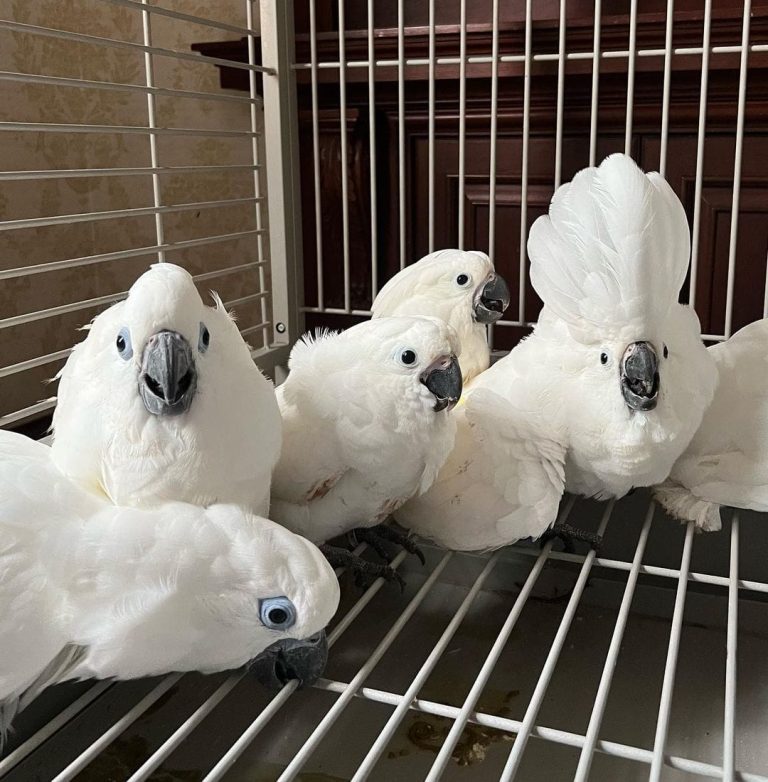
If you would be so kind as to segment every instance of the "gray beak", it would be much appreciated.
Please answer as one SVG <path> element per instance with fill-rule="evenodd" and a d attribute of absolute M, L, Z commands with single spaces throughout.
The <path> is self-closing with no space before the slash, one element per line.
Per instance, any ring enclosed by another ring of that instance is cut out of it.
<path fill-rule="evenodd" d="M 500 319 L 510 303 L 510 294 L 509 289 L 504 279 L 493 272 L 480 287 L 475 291 L 474 314 L 476 321 L 485 324 L 492 323 Z"/>
<path fill-rule="evenodd" d="M 658 360 L 656 352 L 651 343 L 642 341 L 630 344 L 625 351 L 621 364 L 621 388 L 624 399 L 627 405 L 631 410 L 644 412 L 653 410 L 657 406 L 660 382 L 658 370 Z"/>
<path fill-rule="evenodd" d="M 264 687 L 271 690 L 278 690 L 291 680 L 298 680 L 299 686 L 315 684 L 324 671 L 328 656 L 327 633 L 323 630 L 308 638 L 300 640 L 288 638 L 275 642 L 254 659 L 248 669 Z"/>
<path fill-rule="evenodd" d="M 197 376 L 192 349 L 186 339 L 180 334 L 167 330 L 163 330 L 153 335 L 148 341 L 143 353 L 139 386 L 139 393 L 146 409 L 151 415 L 170 416 L 182 414 L 188 410 L 195 395 L 197 382 Z"/>
<path fill-rule="evenodd" d="M 462 373 L 456 356 L 441 356 L 428 367 L 420 376 L 420 382 L 435 396 L 436 400 L 434 411 L 440 411 L 446 408 L 451 409 L 458 401 L 462 392 Z"/>

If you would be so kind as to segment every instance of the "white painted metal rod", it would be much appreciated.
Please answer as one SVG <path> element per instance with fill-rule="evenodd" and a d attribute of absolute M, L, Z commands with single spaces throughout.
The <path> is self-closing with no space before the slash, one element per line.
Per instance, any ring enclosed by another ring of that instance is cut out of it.
<path fill-rule="evenodd" d="M 564 101 L 565 69 L 565 52 L 567 21 L 566 8 L 566 0 L 560 0 L 558 48 L 558 64 L 557 87 L 555 146 L 555 173 L 554 186 L 555 190 L 560 186 L 562 179 L 562 156 Z"/>
<path fill-rule="evenodd" d="M 599 740 L 595 751 L 612 756 L 647 764 L 651 762 L 653 753 L 649 750 L 615 742 Z M 672 769 L 717 779 L 722 779 L 722 769 L 718 766 L 673 755 L 666 755 L 665 764 Z M 584 737 L 578 734 L 542 726 L 535 726 L 532 731 L 532 736 L 554 743 L 581 749 L 584 743 Z M 521 725 L 519 721 L 482 712 L 473 712 L 466 721 L 512 734 L 517 732 Z M 456 720 L 459 713 L 458 707 L 421 699 L 411 701 L 410 710 Z M 376 689 L 362 687 L 356 693 L 356 697 L 374 702 L 395 706 L 399 705 L 403 699 L 402 695 Z M 348 685 L 345 683 L 320 679 L 313 687 L 330 692 L 344 692 Z M 741 782 L 768 782 L 768 777 L 742 771 L 736 773 L 736 781 Z"/>
<path fill-rule="evenodd" d="M 153 245 L 108 253 L 36 264 L 25 267 L 17 267 L 0 272 L 0 281 L 20 277 L 24 277 L 36 274 L 52 272 L 69 268 L 77 268 L 97 263 L 156 254 L 161 250 L 172 251 L 236 240 L 250 236 L 256 235 L 259 231 L 250 230 L 246 231 L 167 243 L 162 246 Z"/>
<path fill-rule="evenodd" d="M 552 539 L 544 545 L 514 603 L 466 698 L 460 711 L 439 751 L 425 782 L 437 782 L 444 772 L 451 758 L 454 749 L 463 731 L 467 721 L 484 689 L 536 582 L 543 568 L 553 543 Z M 561 519 L 565 519 L 573 506 L 574 498 L 570 498 Z"/>
<path fill-rule="evenodd" d="M 255 135 L 250 131 L 226 130 L 194 128 L 173 128 L 138 126 L 104 125 L 71 123 L 32 123 L 5 121 L 0 123 L 0 131 L 22 132 L 47 132 L 80 133 L 158 135 L 173 136 L 218 137 L 246 138 Z"/>
<path fill-rule="evenodd" d="M 744 0 L 742 31 L 742 48 L 740 61 L 736 135 L 735 142 L 733 185 L 731 216 L 726 294 L 725 324 L 724 331 L 726 338 L 730 337 L 732 332 L 733 306 L 740 197 L 742 170 L 742 160 L 744 129 L 745 106 L 748 71 L 748 46 L 750 30 L 751 0 Z"/>
<path fill-rule="evenodd" d="M 680 572 L 670 632 L 670 638 L 660 701 L 659 712 L 649 782 L 661 782 L 664 759 L 664 752 L 668 731 L 682 628 L 690 562 L 695 525 L 690 521 L 687 526 L 680 568 Z"/>
<path fill-rule="evenodd" d="M 465 194 L 466 154 L 466 61 L 467 32 L 466 11 L 466 0 L 460 0 L 460 54 L 459 77 L 459 133 L 458 186 L 458 248 L 464 250 Z"/>
<path fill-rule="evenodd" d="M 55 352 L 29 359 L 10 365 L 0 368 L 0 378 L 8 376 L 57 361 L 68 357 L 73 348 L 67 348 Z"/>
<path fill-rule="evenodd" d="M 171 97 L 239 103 L 248 103 L 252 100 L 248 97 L 223 93 L 185 90 L 154 86 L 150 87 L 140 84 L 131 84 L 63 77 L 5 71 L 0 71 L 0 81 L 49 85 L 56 87 L 69 87 L 85 89 L 96 89 L 108 91 L 120 91 L 144 94 L 149 93 L 166 97 Z"/>
<path fill-rule="evenodd" d="M 382 658 L 427 596 L 453 555 L 453 551 L 447 551 L 420 588 L 402 612 L 379 644 L 372 652 L 366 661 L 341 695 L 321 720 L 302 747 L 296 753 L 282 774 L 278 777 L 278 782 L 290 782 L 300 773 L 301 769 L 352 699 L 355 693 Z"/>
<path fill-rule="evenodd" d="M 588 779 L 594 752 L 598 745 L 598 736 L 620 649 L 641 567 L 641 564 L 652 523 L 655 507 L 652 503 L 648 509 L 635 551 L 631 569 L 619 609 L 592 711 L 574 779 L 574 782 L 584 782 Z"/>
<path fill-rule="evenodd" d="M 634 84 L 635 80 L 636 44 L 637 22 L 637 0 L 631 0 L 630 5 L 629 53 L 628 59 L 627 78 L 627 96 L 626 107 L 625 140 L 624 151 L 626 155 L 631 154 L 632 131 L 633 125 Z"/>
<path fill-rule="evenodd" d="M 435 67 L 436 63 L 435 50 L 436 41 L 435 18 L 435 0 L 429 0 L 428 74 L 428 251 L 433 253 L 435 246 L 435 105 L 436 97 L 435 93 L 436 83 Z"/>
<path fill-rule="evenodd" d="M 150 8 L 151 13 L 199 25 L 218 29 L 230 32 L 244 36 L 251 35 L 259 36 L 259 31 L 254 29 L 250 26 L 243 27 L 194 15 L 171 10 L 167 8 L 153 5 Z M 101 1 L 139 10 L 142 4 L 136 0 L 103 0 Z"/>
<path fill-rule="evenodd" d="M 110 727 L 104 732 L 51 781 L 54 782 L 69 782 L 106 748 L 116 738 L 143 714 L 180 680 L 183 674 L 177 673 L 166 677 Z"/>
<path fill-rule="evenodd" d="M 712 0 L 705 0 L 704 11 L 703 44 L 701 71 L 699 109 L 697 132 L 696 174 L 695 175 L 691 257 L 689 305 L 695 306 L 697 282 L 698 258 L 700 238 L 700 227 L 702 203 L 703 172 L 708 86 L 711 20 L 711 8 Z"/>
<path fill-rule="evenodd" d="M 353 777 L 352 782 L 364 782 L 389 743 L 410 707 L 412 701 L 417 697 L 418 693 L 434 669 L 491 572 L 499 560 L 499 553 L 495 552 L 488 560 L 438 641 L 412 681 L 399 704 L 390 717 Z"/>
<path fill-rule="evenodd" d="M 351 289 L 349 233 L 348 174 L 347 134 L 346 87 L 345 40 L 346 35 L 344 9 L 344 0 L 338 0 L 339 50 L 340 63 L 339 72 L 340 124 L 340 144 L 341 166 L 343 256 L 344 306 L 346 312 L 351 311 Z"/>
<path fill-rule="evenodd" d="M 499 0 L 493 0 L 492 15 L 492 56 L 491 89 L 490 139 L 489 162 L 489 232 L 488 243 L 490 260 L 495 263 L 495 252 L 497 181 L 497 143 L 498 121 L 498 92 L 499 70 Z"/>
<path fill-rule="evenodd" d="M 223 173 L 239 171 L 252 171 L 255 167 L 251 165 L 193 165 L 191 166 L 172 166 L 121 168 L 63 169 L 4 171 L 0 171 L 0 181 L 12 181 L 104 177 L 112 177 L 161 174 L 204 173 Z"/>
<path fill-rule="evenodd" d="M 235 762 L 272 718 L 287 701 L 297 688 L 297 682 L 293 679 L 277 694 L 220 759 L 205 777 L 203 782 L 217 782 L 222 779 Z M 328 637 L 328 647 L 332 647 L 335 643 L 383 586 L 384 578 L 378 578 L 356 602 L 353 606 L 338 623 Z M 402 551 L 391 561 L 390 565 L 394 570 L 400 565 L 407 555 L 407 551 Z"/>
<path fill-rule="evenodd" d="M 508 782 L 514 778 L 523 759 L 523 755 L 560 655 L 583 594 L 596 554 L 595 550 L 591 549 L 586 556 L 554 639 L 551 646 L 511 751 L 500 778 L 500 782 Z M 598 528 L 598 536 L 603 535 L 611 516 L 616 501 L 612 500 L 607 504 Z"/>
<path fill-rule="evenodd" d="M 164 206 L 158 204 L 154 206 L 73 214 L 69 214 L 38 218 L 27 218 L 15 220 L 0 221 L 0 231 L 16 230 L 88 222 L 153 215 L 170 214 L 214 208 L 229 207 L 250 203 L 255 203 L 257 199 L 250 197 Z M 166 245 L 160 236 L 158 240 L 158 245 Z"/>
<path fill-rule="evenodd" d="M 598 111 L 599 81 L 599 63 L 601 55 L 600 39 L 601 25 L 601 0 L 595 0 L 594 9 L 594 19 L 592 63 L 592 84 L 590 118 L 589 166 L 594 166 L 596 162 Z M 627 57 L 631 53 L 627 52 Z"/>
<path fill-rule="evenodd" d="M 52 397 L 27 407 L 2 416 L 0 416 L 0 428 L 7 426 L 11 424 L 29 417 L 33 415 L 54 408 L 56 403 L 56 397 Z"/>
<path fill-rule="evenodd" d="M 526 0 L 525 43 L 525 53 L 523 111 L 522 146 L 520 222 L 519 267 L 519 287 L 518 318 L 523 323 L 525 319 L 527 240 L 528 175 L 529 159 L 530 123 L 531 63 L 532 41 L 532 0 Z"/>
<path fill-rule="evenodd" d="M 674 15 L 674 0 L 667 0 L 665 39 L 664 72 L 663 78 L 662 109 L 659 174 L 664 178 L 666 171 L 669 125 L 669 111 L 671 76 L 672 50 Z"/>
<path fill-rule="evenodd" d="M 320 309 L 324 307 L 323 241 L 322 220 L 322 206 L 320 164 L 319 119 L 317 62 L 316 0 L 309 0 L 310 31 L 311 81 L 312 137 L 313 149 L 313 170 L 315 225 L 317 294 L 317 304 Z"/>
<path fill-rule="evenodd" d="M 566 61 L 587 61 L 617 59 L 628 59 L 630 55 L 629 49 L 604 51 L 566 52 L 564 56 Z M 740 45 L 710 46 L 707 53 L 716 55 L 740 54 L 742 50 L 741 44 Z M 638 49 L 634 54 L 640 58 L 663 58 L 666 54 L 666 48 L 653 48 L 651 49 Z M 702 55 L 705 47 L 674 47 L 671 52 L 673 56 L 683 56 Z M 561 58 L 558 52 L 532 54 L 532 62 L 556 62 Z M 492 56 L 484 55 L 467 56 L 467 64 L 491 64 L 493 60 Z M 525 63 L 525 55 L 502 55 L 498 58 L 500 63 Z M 435 65 L 460 65 L 460 57 L 436 57 L 434 61 Z M 429 58 L 406 58 L 404 65 L 426 67 L 430 64 Z M 350 69 L 368 68 L 368 59 L 346 61 L 346 67 Z M 339 61 L 323 61 L 317 65 L 320 70 L 337 70 L 340 66 Z M 376 66 L 382 68 L 395 67 L 400 63 L 395 59 L 376 59 Z M 768 44 L 750 44 L 747 48 L 750 53 L 768 53 Z M 298 63 L 293 65 L 294 70 L 309 70 L 312 63 Z"/>
<path fill-rule="evenodd" d="M 96 683 L 43 726 L 30 737 L 0 761 L 0 778 L 6 774 L 46 741 L 56 732 L 80 713 L 113 684 L 112 680 L 104 680 Z"/>
<path fill-rule="evenodd" d="M 260 66 L 252 66 L 246 63 L 159 47 L 151 46 L 110 38 L 90 35 L 0 19 L 0 29 L 6 29 L 17 32 L 39 36 L 48 37 L 112 48 L 132 50 L 137 53 L 144 52 L 175 59 L 221 66 L 238 69 L 251 70 L 268 74 L 274 74 L 274 70 Z M 136 3 L 140 8 L 142 3 Z"/>
<path fill-rule="evenodd" d="M 406 189 L 405 126 L 405 54 L 404 31 L 404 0 L 397 0 L 398 4 L 398 199 L 399 258 L 400 270 L 406 267 L 406 240 L 407 236 L 406 215 Z"/>
<path fill-rule="evenodd" d="M 738 581 L 739 559 L 739 512 L 734 512 L 731 525 L 728 604 L 726 655 L 726 674 L 723 743 L 723 782 L 734 782 L 736 775 L 736 743 L 735 738 L 737 678 L 738 624 Z"/>
<path fill-rule="evenodd" d="M 378 292 L 378 253 L 377 249 L 378 237 L 377 194 L 376 130 L 374 29 L 375 25 L 374 12 L 374 0 L 368 0 L 367 6 L 368 24 L 367 35 L 369 66 L 368 71 L 368 111 L 369 133 L 369 173 L 370 225 L 370 245 L 371 259 L 370 263 L 371 279 L 371 299 L 375 299 Z"/>

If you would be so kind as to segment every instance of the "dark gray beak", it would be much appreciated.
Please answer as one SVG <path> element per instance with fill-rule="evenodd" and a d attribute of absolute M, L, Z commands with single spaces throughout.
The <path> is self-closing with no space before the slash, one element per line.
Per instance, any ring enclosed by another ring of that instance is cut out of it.
<path fill-rule="evenodd" d="M 435 411 L 440 411 L 446 408 L 452 409 L 459 400 L 462 392 L 462 373 L 456 356 L 442 356 L 432 363 L 420 376 L 420 380 L 436 398 Z"/>
<path fill-rule="evenodd" d="M 195 395 L 197 382 L 197 376 L 192 348 L 182 335 L 168 330 L 163 330 L 153 335 L 148 341 L 143 353 L 141 371 L 139 382 L 139 393 L 146 409 L 150 414 L 160 416 L 170 416 L 182 414 L 188 410 Z"/>
<path fill-rule="evenodd" d="M 630 344 L 625 351 L 621 364 L 621 390 L 626 403 L 631 410 L 645 412 L 653 410 L 657 406 L 660 382 L 658 370 L 658 360 L 656 352 L 651 343 L 642 341 Z"/>
<path fill-rule="evenodd" d="M 480 287 L 475 291 L 474 314 L 476 321 L 485 324 L 492 323 L 500 319 L 510 303 L 510 294 L 509 289 L 504 279 L 493 272 Z"/>
<path fill-rule="evenodd" d="M 279 690 L 291 680 L 298 680 L 299 686 L 312 685 L 318 680 L 324 671 L 328 656 L 327 633 L 323 630 L 304 640 L 300 640 L 288 638 L 275 642 L 251 662 L 249 670 L 264 687 L 271 690 Z"/>

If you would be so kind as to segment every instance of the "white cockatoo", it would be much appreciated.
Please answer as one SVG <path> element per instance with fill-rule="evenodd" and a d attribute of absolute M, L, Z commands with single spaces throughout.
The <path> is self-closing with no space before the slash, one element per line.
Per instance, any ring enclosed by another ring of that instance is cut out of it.
<path fill-rule="evenodd" d="M 720 505 L 768 511 L 768 394 L 765 387 L 768 374 L 768 318 L 746 326 L 727 340 L 707 349 L 717 365 L 719 381 L 713 402 L 705 413 L 702 423 L 687 449 L 674 465 L 667 481 L 655 490 L 656 498 L 671 515 L 683 521 L 694 521 L 697 527 L 706 530 L 717 530 L 721 528 Z"/>
<path fill-rule="evenodd" d="M 716 369 L 702 342 L 696 313 L 676 301 L 686 273 L 690 244 L 685 211 L 669 186 L 657 173 L 646 175 L 625 155 L 608 157 L 599 168 L 585 169 L 555 193 L 548 215 L 536 220 L 530 235 L 531 280 L 545 305 L 533 334 L 470 384 L 457 410 L 456 446 L 430 491 L 399 509 L 396 519 L 411 530 L 456 549 L 491 549 L 527 536 L 538 537 L 553 525 L 563 490 L 598 498 L 620 497 L 636 486 L 652 485 L 664 479 L 692 438 L 715 391 Z"/>
<path fill-rule="evenodd" d="M 92 677 L 125 679 L 179 671 L 214 671 L 239 667 L 262 654 L 255 666 L 257 674 L 267 685 L 288 677 L 308 680 L 319 677 L 327 654 L 323 629 L 336 611 L 339 598 L 338 578 L 316 546 L 278 525 L 231 504 L 217 504 L 204 508 L 174 501 L 149 508 L 120 507 L 65 477 L 53 463 L 49 446 L 9 432 L 0 432 L 0 637 L 0 729 L 45 686 L 68 679 Z"/>
<path fill-rule="evenodd" d="M 461 396 L 461 370 L 455 354 L 458 348 L 455 332 L 445 323 L 433 318 L 391 317 L 363 322 L 340 333 L 322 333 L 314 338 L 306 336 L 293 347 L 289 362 L 289 377 L 276 391 L 283 418 L 283 449 L 272 483 L 272 519 L 318 543 L 355 529 L 377 527 L 403 502 L 427 489 L 451 450 L 456 426 L 449 412 Z"/>
<path fill-rule="evenodd" d="M 216 296 L 214 308 L 204 305 L 188 272 L 170 263 L 156 264 L 133 284 L 127 298 L 94 318 L 85 340 L 76 346 L 62 371 L 54 419 L 53 461 L 61 471 L 90 490 L 103 493 L 117 505 L 147 506 L 166 501 L 182 501 L 203 506 L 219 502 L 240 504 L 258 515 L 268 515 L 270 475 L 280 453 L 280 417 L 271 382 L 260 373 L 233 321 Z"/>
<path fill-rule="evenodd" d="M 510 296 L 506 281 L 496 273 L 488 256 L 482 252 L 445 249 L 430 254 L 400 271 L 382 287 L 372 305 L 373 318 L 396 316 L 427 316 L 436 317 L 448 323 L 456 331 L 460 346 L 458 357 L 465 383 L 489 367 L 490 355 L 485 326 L 500 319 L 509 304 Z"/>

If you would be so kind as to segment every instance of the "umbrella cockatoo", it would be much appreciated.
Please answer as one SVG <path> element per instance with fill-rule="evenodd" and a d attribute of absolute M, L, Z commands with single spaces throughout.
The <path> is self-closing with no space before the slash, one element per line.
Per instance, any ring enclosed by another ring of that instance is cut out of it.
<path fill-rule="evenodd" d="M 117 505 L 146 506 L 173 499 L 203 506 L 219 502 L 240 504 L 259 515 L 268 515 L 270 475 L 280 453 L 280 416 L 271 382 L 260 373 L 233 321 L 216 296 L 214 308 L 204 305 L 188 272 L 168 262 L 154 265 L 133 284 L 127 298 L 94 318 L 85 340 L 76 346 L 62 371 L 54 419 L 53 461 L 61 471 L 91 491 L 102 493 Z"/>
<path fill-rule="evenodd" d="M 545 304 L 533 334 L 471 383 L 457 411 L 456 448 L 430 490 L 399 510 L 395 518 L 412 530 L 456 549 L 489 549 L 545 532 L 554 522 L 563 490 L 598 498 L 620 497 L 636 486 L 652 485 L 664 479 L 692 438 L 714 393 L 717 378 L 713 360 L 703 345 L 696 313 L 676 301 L 686 273 L 690 243 L 685 211 L 667 183 L 656 172 L 646 176 L 626 155 L 613 155 L 596 168 L 585 169 L 555 193 L 548 214 L 535 222 L 528 241 L 532 283 Z"/>
<path fill-rule="evenodd" d="M 490 355 L 485 326 L 501 318 L 509 303 L 510 294 L 504 279 L 497 274 L 488 256 L 481 252 L 446 249 L 430 254 L 399 272 L 384 285 L 373 302 L 372 308 L 373 318 L 408 315 L 436 317 L 448 323 L 457 332 L 460 348 L 458 357 L 465 383 L 489 367 Z"/>
<path fill-rule="evenodd" d="M 434 318 L 392 317 L 367 321 L 342 332 L 306 336 L 292 348 L 288 378 L 276 391 L 283 418 L 284 443 L 272 484 L 272 516 L 278 522 L 318 543 L 356 529 L 377 527 L 406 500 L 427 490 L 452 448 L 455 427 L 450 412 L 460 397 L 462 385 L 461 371 L 455 354 L 459 346 L 450 326 Z M 385 568 L 380 568 L 379 575 L 393 575 Z"/>
<path fill-rule="evenodd" d="M 179 671 L 215 671 L 239 667 L 262 655 L 254 666 L 259 679 L 270 685 L 289 679 L 314 680 L 321 674 L 327 654 L 323 629 L 335 612 L 339 598 L 338 578 L 316 546 L 274 523 L 231 504 L 214 504 L 206 508 L 174 501 L 149 507 L 117 507 L 102 494 L 92 493 L 62 474 L 52 461 L 50 447 L 10 432 L 0 432 L 0 673 L 0 734 L 6 729 L 14 714 L 47 686 L 66 679 L 91 677 L 125 679 Z"/>
<path fill-rule="evenodd" d="M 694 521 L 702 530 L 717 530 L 721 528 L 720 506 L 725 505 L 768 512 L 768 395 L 765 390 L 768 373 L 768 318 L 746 326 L 726 341 L 707 349 L 718 369 L 719 382 L 713 402 L 705 413 L 702 423 L 688 447 L 673 467 L 667 481 L 655 490 L 656 499 L 672 516 L 684 521 Z"/>

